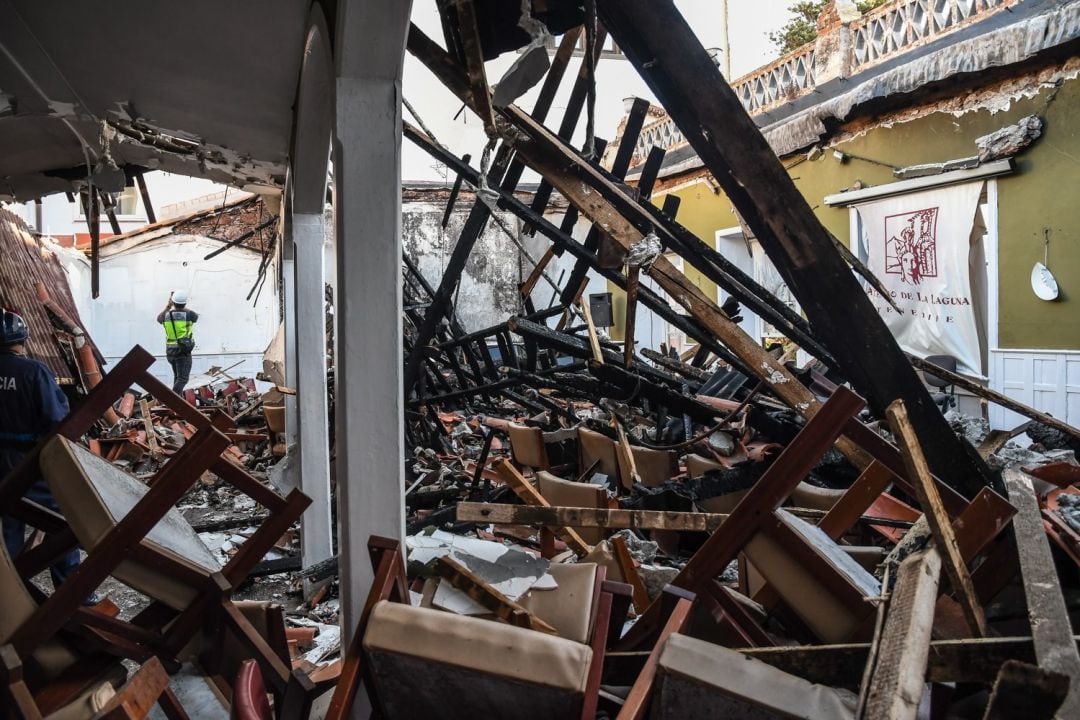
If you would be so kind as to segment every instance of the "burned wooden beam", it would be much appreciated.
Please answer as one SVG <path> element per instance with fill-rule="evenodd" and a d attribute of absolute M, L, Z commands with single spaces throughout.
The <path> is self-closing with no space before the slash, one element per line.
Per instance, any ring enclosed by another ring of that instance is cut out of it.
<path fill-rule="evenodd" d="M 707 328 L 673 310 L 667 301 L 643 285 L 639 290 L 639 300 L 653 312 L 722 359 L 748 375 L 754 374 L 743 361 L 718 342 Z M 564 230 L 555 226 L 512 195 L 502 191 L 499 206 L 508 209 L 524 221 L 530 223 L 562 249 L 571 252 L 575 257 L 588 259 L 598 273 L 621 288 L 626 289 L 626 279 L 619 272 L 601 267 L 594 254 L 588 252 Z M 459 158 L 433 143 L 429 138 L 408 123 L 404 123 L 404 133 L 405 137 L 440 161 L 471 179 L 479 180 L 479 173 L 461 162 Z"/>
<path fill-rule="evenodd" d="M 635 151 L 639 135 L 645 121 L 650 105 L 646 99 L 636 98 L 632 103 L 611 170 L 611 175 L 620 181 L 624 179 Z M 586 284 L 586 277 L 589 267 L 586 261 L 579 259 L 575 266 L 563 291 L 561 300 L 565 305 L 577 302 Z M 600 228 L 594 225 L 586 237 L 585 248 L 590 251 L 596 251 L 600 241 Z"/>
<path fill-rule="evenodd" d="M 499 131 L 533 169 L 547 177 L 560 192 L 587 217 L 605 227 L 611 237 L 626 250 L 656 226 L 653 216 L 541 125 L 514 106 L 502 108 Z M 660 255 L 653 264 L 649 273 L 669 295 L 685 308 L 711 333 L 722 340 L 742 360 L 741 365 L 766 382 L 775 394 L 803 416 L 811 417 L 820 409 L 821 403 L 805 386 L 726 315 L 721 309 L 666 258 Z M 408 49 L 440 78 L 447 87 L 467 103 L 471 102 L 462 72 L 446 54 L 415 26 L 409 30 Z M 865 454 L 846 438 L 839 438 L 838 448 L 861 468 L 870 462 Z"/>
<path fill-rule="evenodd" d="M 516 334 L 532 339 L 542 347 L 549 348 L 583 360 L 591 360 L 594 356 L 594 350 L 588 340 L 551 329 L 545 325 L 519 317 L 512 317 L 508 322 L 509 329 Z M 679 380 L 660 370 L 642 365 L 639 372 L 649 382 L 666 384 L 672 387 L 677 387 L 681 384 Z M 601 348 L 601 355 L 605 363 L 620 364 L 621 359 L 617 352 Z M 620 381 L 625 380 L 624 376 Z"/>
<path fill-rule="evenodd" d="M 100 292 L 100 196 L 92 186 L 89 192 L 87 221 L 89 226 L 91 249 L 91 294 L 93 299 L 98 299 Z"/>
<path fill-rule="evenodd" d="M 665 408 L 673 414 L 686 415 L 700 423 L 714 423 L 719 413 L 714 409 L 684 394 L 678 390 L 673 390 L 657 383 L 651 382 L 642 375 L 631 372 L 618 365 L 597 363 L 591 360 L 588 364 L 591 374 L 609 384 L 621 388 L 628 394 L 633 393 Z"/>
<path fill-rule="evenodd" d="M 463 180 L 463 178 L 459 173 L 455 178 L 442 219 L 441 225 L 445 230 L 453 213 Z M 464 162 L 468 163 L 471 159 L 471 155 L 467 154 L 463 156 Z"/>
<path fill-rule="evenodd" d="M 148 190 L 143 172 L 135 174 L 134 179 L 138 187 L 142 201 L 144 210 L 146 214 L 148 223 L 153 224 L 157 222 L 156 215 Z"/>
<path fill-rule="evenodd" d="M 406 395 L 410 391 L 414 383 L 424 349 L 434 336 L 434 329 L 445 310 L 453 290 L 473 248 L 483 231 L 491 214 L 491 209 L 478 194 L 445 269 L 439 287 L 431 293 L 433 305 L 427 312 L 423 323 L 417 328 L 416 349 L 407 357 L 404 378 Z M 551 66 L 537 101 L 534 112 L 541 117 L 546 116 L 565 71 L 573 46 L 565 37 L 555 61 Z M 524 170 L 524 164 L 514 160 L 510 146 L 504 143 L 497 153 L 490 172 L 493 177 L 502 177 L 501 189 L 512 195 Z M 475 186 L 479 179 L 469 181 Z"/>
<path fill-rule="evenodd" d="M 815 332 L 838 361 L 838 368 L 868 400 L 873 411 L 881 417 L 888 404 L 898 398 L 903 399 L 935 473 L 970 499 L 984 486 L 994 484 L 985 462 L 952 432 L 920 379 L 915 374 L 896 341 L 779 160 L 674 5 L 643 0 L 597 0 L 600 17 L 754 233 L 800 303 Z M 845 323 L 836 322 L 837 308 L 843 309 Z"/>
<path fill-rule="evenodd" d="M 1038 501 L 1030 477 L 1018 468 L 1010 467 L 1003 471 L 1010 501 L 1018 508 L 1012 524 L 1015 537 L 1038 667 L 1067 675 L 1070 679 L 1070 691 L 1060 711 L 1060 717 L 1080 717 L 1080 652 L 1071 640 L 1072 634 L 1071 623 L 1058 575 L 1046 535 Z"/>

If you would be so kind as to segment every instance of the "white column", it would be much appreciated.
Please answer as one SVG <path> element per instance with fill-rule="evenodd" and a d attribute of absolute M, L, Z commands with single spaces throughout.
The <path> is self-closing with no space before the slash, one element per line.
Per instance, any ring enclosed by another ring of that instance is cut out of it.
<path fill-rule="evenodd" d="M 325 282 L 324 254 L 325 220 L 322 214 L 298 214 L 293 214 L 292 223 L 295 258 L 295 345 L 290 346 L 297 361 L 294 365 L 299 423 L 299 488 L 313 501 L 301 518 L 301 558 L 304 569 L 332 556 L 332 538 L 328 416 L 324 286 Z M 310 588 L 305 586 L 305 596 Z"/>
<path fill-rule="evenodd" d="M 294 279 L 295 256 L 293 238 L 292 209 L 286 201 L 285 206 L 284 239 L 282 246 L 282 261 L 284 328 L 285 339 L 284 346 L 284 366 L 285 372 L 284 383 L 286 387 L 295 389 L 297 385 L 296 322 L 296 289 Z M 288 456 L 293 454 L 298 445 L 299 434 L 298 409 L 297 397 L 285 394 L 286 448 L 287 456 L 282 461 L 279 467 L 280 473 L 276 475 L 283 486 L 278 491 L 287 492 L 299 487 L 298 467 L 294 459 Z"/>
<path fill-rule="evenodd" d="M 312 499 L 300 522 L 300 557 L 303 567 L 307 568 L 333 555 L 333 529 L 330 523 L 330 459 L 326 391 L 326 317 L 324 296 L 326 277 L 323 265 L 323 247 L 326 237 L 326 224 L 322 214 L 298 215 L 293 215 L 293 235 L 296 246 L 296 284 L 297 400 L 299 421 L 300 490 Z"/>
<path fill-rule="evenodd" d="M 366 543 L 372 534 L 404 540 L 404 519 L 401 261 L 401 73 L 411 5 L 408 0 L 339 0 L 335 45 L 335 135 L 333 144 L 337 257 L 336 459 L 338 502 L 338 530 L 344 640 L 348 644 L 373 579 Z"/>

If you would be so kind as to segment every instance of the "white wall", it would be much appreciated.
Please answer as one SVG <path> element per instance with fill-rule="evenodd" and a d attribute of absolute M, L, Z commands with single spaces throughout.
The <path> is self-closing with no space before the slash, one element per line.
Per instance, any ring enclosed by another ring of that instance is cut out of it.
<path fill-rule="evenodd" d="M 193 377 L 213 365 L 225 368 L 242 361 L 230 374 L 254 377 L 261 369 L 263 351 L 272 339 L 280 320 L 275 266 L 271 266 L 257 302 L 244 299 L 257 278 L 260 256 L 256 252 L 234 248 L 206 262 L 202 257 L 222 244 L 205 238 L 168 235 L 120 253 L 103 255 L 100 268 L 100 298 L 91 300 L 89 262 L 79 254 L 67 252 L 61 255 L 81 317 L 107 361 L 114 363 L 138 343 L 159 358 L 152 371 L 156 376 L 171 381 L 171 370 L 164 360 L 165 344 L 163 328 L 155 322 L 173 289 L 186 289 L 190 295 L 189 307 L 201 315 L 195 331 L 197 345 L 193 358 Z"/>

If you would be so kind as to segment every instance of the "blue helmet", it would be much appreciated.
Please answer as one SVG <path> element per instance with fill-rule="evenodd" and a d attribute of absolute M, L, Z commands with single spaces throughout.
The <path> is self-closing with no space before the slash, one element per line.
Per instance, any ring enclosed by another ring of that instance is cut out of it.
<path fill-rule="evenodd" d="M 4 347 L 22 343 L 28 339 L 30 334 L 28 326 L 22 316 L 10 310 L 6 309 L 0 308 L 0 347 Z"/>

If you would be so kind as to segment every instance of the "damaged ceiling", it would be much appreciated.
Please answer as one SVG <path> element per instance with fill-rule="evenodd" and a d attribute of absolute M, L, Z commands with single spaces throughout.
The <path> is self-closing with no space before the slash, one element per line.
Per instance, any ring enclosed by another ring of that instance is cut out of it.
<path fill-rule="evenodd" d="M 119 190 L 125 179 L 116 167 L 134 166 L 198 176 L 255 190 L 283 186 L 309 4 L 278 0 L 260 3 L 257 13 L 247 4 L 196 1 L 182 6 L 124 1 L 110 4 L 107 16 L 96 3 L 65 3 L 61 22 L 55 3 L 29 0 L 1 0 L 0 25 L 0 200 L 25 200 L 73 189 L 72 182 L 86 178 L 88 167 L 98 169 L 94 182 L 107 192 Z M 274 48 L 273 62 L 266 62 L 266 48 Z"/>

